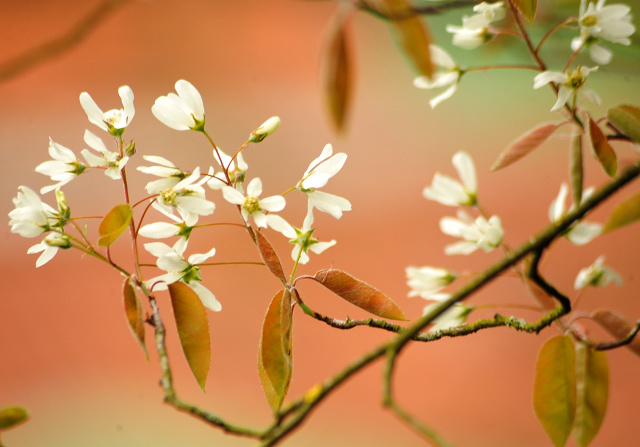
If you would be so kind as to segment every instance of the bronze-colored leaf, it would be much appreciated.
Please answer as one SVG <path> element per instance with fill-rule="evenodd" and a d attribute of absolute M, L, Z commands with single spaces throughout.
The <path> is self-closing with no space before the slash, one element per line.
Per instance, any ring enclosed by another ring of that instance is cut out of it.
<path fill-rule="evenodd" d="M 147 361 L 150 361 L 145 342 L 145 336 L 144 315 L 141 302 L 137 293 L 136 288 L 131 278 L 126 278 L 123 285 L 123 298 L 126 320 L 133 336 L 144 352 Z"/>
<path fill-rule="evenodd" d="M 592 312 L 591 318 L 607 331 L 607 332 L 618 340 L 623 339 L 629 335 L 634 327 L 634 325 L 623 316 L 615 312 L 603 309 Z M 632 341 L 624 346 L 640 357 L 640 335 L 636 335 Z"/>
<path fill-rule="evenodd" d="M 564 446 L 571 432 L 575 415 L 576 405 L 576 382 L 575 353 L 573 343 L 568 336 L 558 335 L 547 340 L 541 347 L 536 361 L 533 394 L 533 405 L 536 416 L 551 439 L 555 447 L 560 447 Z"/>
<path fill-rule="evenodd" d="M 498 157 L 491 169 L 492 172 L 503 168 L 519 160 L 543 144 L 563 123 L 547 123 L 535 127 L 519 137 L 508 146 Z"/>
<path fill-rule="evenodd" d="M 259 377 L 268 402 L 274 414 L 278 412 L 283 403 L 288 391 L 292 376 L 292 319 L 291 296 L 286 289 L 277 293 L 271 301 L 264 319 L 259 347 L 258 360 Z"/>
<path fill-rule="evenodd" d="M 8 430 L 17 426 L 27 421 L 29 417 L 27 410 L 22 407 L 16 406 L 8 406 L 0 409 L 0 431 Z"/>
<path fill-rule="evenodd" d="M 606 411 L 608 401 L 609 381 L 609 373 L 606 355 L 604 351 L 596 351 L 583 343 L 578 343 L 576 347 L 576 376 L 577 390 L 576 413 L 572 434 L 574 439 L 579 447 L 587 447 L 597 434 L 602 424 Z"/>
<path fill-rule="evenodd" d="M 211 351 L 209 329 L 207 316 L 205 308 L 197 294 L 186 284 L 182 282 L 175 282 L 168 285 L 179 337 L 183 351 L 190 368 L 202 390 L 204 391 L 211 360 Z"/>
<path fill-rule="evenodd" d="M 375 315 L 385 318 L 397 320 L 406 320 L 402 311 L 392 299 L 372 286 L 362 281 L 357 279 L 343 271 L 335 269 L 323 270 L 317 272 L 314 279 L 337 295 L 354 305 Z"/>
<path fill-rule="evenodd" d="M 613 124 L 618 129 L 636 143 L 640 143 L 640 108 L 630 105 L 619 105 L 608 110 L 607 115 L 609 122 Z"/>
<path fill-rule="evenodd" d="M 263 234 L 259 231 L 254 231 L 256 238 L 256 243 L 262 260 L 274 276 L 275 276 L 284 283 L 286 283 L 286 278 L 278 256 L 272 246 Z"/>
<path fill-rule="evenodd" d="M 584 113 L 586 123 L 585 124 L 587 137 L 594 156 L 599 162 L 606 173 L 611 177 L 615 177 L 617 169 L 617 158 L 615 152 L 608 142 L 606 137 L 602 131 L 589 115 L 588 113 Z"/>
<path fill-rule="evenodd" d="M 603 232 L 609 232 L 623 227 L 640 220 L 640 193 L 636 193 L 636 194 L 624 200 L 616 206 L 609 216 L 608 220 L 604 227 Z"/>
<path fill-rule="evenodd" d="M 537 5 L 537 0 L 511 0 L 513 4 L 527 20 L 531 23 L 533 23 L 536 13 Z"/>
<path fill-rule="evenodd" d="M 570 178 L 573 203 L 576 207 L 580 205 L 582 199 L 583 185 L 583 162 L 582 139 L 582 132 L 577 126 L 573 126 L 570 142 Z"/>
<path fill-rule="evenodd" d="M 104 217 L 99 226 L 99 234 L 98 245 L 102 247 L 108 247 L 116 241 L 122 233 L 126 230 L 130 223 L 132 218 L 132 207 L 128 204 L 122 204 L 115 207 Z"/>

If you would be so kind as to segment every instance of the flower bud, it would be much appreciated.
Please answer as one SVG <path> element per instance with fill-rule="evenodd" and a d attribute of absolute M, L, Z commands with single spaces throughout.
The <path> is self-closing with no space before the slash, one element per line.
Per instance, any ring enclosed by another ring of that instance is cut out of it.
<path fill-rule="evenodd" d="M 48 237 L 44 239 L 44 241 L 47 245 L 60 248 L 65 249 L 71 248 L 72 246 L 71 242 L 68 237 L 64 235 L 60 235 L 59 237 Z"/>
<path fill-rule="evenodd" d="M 136 150 L 135 141 L 132 141 L 124 150 L 124 152 L 125 156 L 129 157 L 133 156 L 136 152 Z"/>
<path fill-rule="evenodd" d="M 68 220 L 69 220 L 70 216 L 70 209 L 68 205 L 63 191 L 58 187 L 55 191 L 56 201 L 57 199 L 58 210 L 61 216 Z"/>
<path fill-rule="evenodd" d="M 268 136 L 272 134 L 276 131 L 279 126 L 281 121 L 279 117 L 271 117 L 250 135 L 249 141 L 255 143 L 260 142 Z"/>

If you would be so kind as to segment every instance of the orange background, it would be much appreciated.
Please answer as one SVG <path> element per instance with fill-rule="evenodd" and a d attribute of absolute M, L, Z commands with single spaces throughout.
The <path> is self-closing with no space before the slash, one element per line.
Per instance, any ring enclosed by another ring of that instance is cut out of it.
<path fill-rule="evenodd" d="M 547 208 L 568 175 L 567 140 L 558 136 L 512 168 L 489 174 L 492 162 L 509 141 L 540 122 L 559 120 L 549 110 L 555 100 L 548 89 L 532 90 L 533 71 L 469 73 L 453 97 L 431 111 L 427 101 L 434 93 L 412 87 L 413 75 L 395 48 L 385 24 L 361 13 L 353 21 L 358 82 L 347 134 L 336 137 L 324 112 L 318 79 L 322 34 L 336 6 L 333 2 L 140 0 L 121 8 L 72 50 L 0 85 L 0 149 L 5 167 L 0 178 L 2 215 L 8 215 L 19 184 L 36 190 L 52 182 L 33 171 L 47 156 L 48 137 L 80 154 L 85 127 L 109 141 L 108 136 L 88 122 L 77 97 L 86 90 L 104 110 L 121 107 L 116 88 L 128 84 L 135 93 L 136 116 L 124 136 L 137 142 L 138 155 L 128 164 L 134 200 L 142 199 L 148 178 L 134 170 L 144 154 L 161 155 L 187 170 L 213 165 L 208 144 L 199 133 L 174 131 L 159 123 L 149 111 L 155 99 L 172 91 L 175 81 L 184 78 L 195 84 L 204 98 L 208 131 L 220 147 L 231 153 L 244 142 L 248 134 L 270 116 L 279 115 L 283 122 L 277 133 L 246 151 L 250 178 L 261 177 L 267 197 L 292 187 L 327 142 L 349 156 L 346 165 L 324 190 L 349 198 L 354 208 L 339 221 L 316 212 L 316 235 L 322 240 L 338 239 L 338 244 L 299 270 L 303 275 L 333 265 L 375 285 L 393 297 L 411 319 L 420 316 L 425 301 L 407 298 L 404 269 L 408 264 L 446 267 L 460 273 L 478 272 L 500 257 L 499 253 L 444 257 L 443 246 L 454 241 L 438 232 L 438 219 L 456 211 L 422 198 L 421 192 L 437 170 L 455 176 L 449 160 L 461 148 L 473 155 L 478 169 L 480 199 L 489 212 L 502 217 L 506 241 L 514 247 L 548 223 Z M 6 445 L 22 447 L 245 446 L 256 442 L 226 435 L 161 403 L 157 357 L 146 363 L 124 322 L 120 295 L 121 277 L 95 260 L 68 250 L 37 270 L 26 250 L 40 239 L 25 240 L 2 227 L 2 296 L 0 300 L 0 407 L 17 403 L 31 410 L 31 422 L 2 436 Z M 537 337 L 499 328 L 464 338 L 411 346 L 401 355 L 395 380 L 399 401 L 456 446 L 551 446 L 531 408 L 533 365 L 541 342 L 559 332 L 553 327 Z M 278 281 L 263 269 L 249 266 L 202 269 L 206 284 L 223 304 L 222 312 L 209 314 L 213 353 L 206 395 L 202 394 L 189 371 L 177 343 L 166 296 L 159 300 L 171 333 L 168 347 L 179 395 L 235 423 L 265 428 L 271 415 L 259 386 L 256 355 L 262 318 L 271 297 L 278 291 Z M 380 361 L 354 377 L 325 401 L 283 445 L 417 446 L 425 443 L 381 407 Z M 601 254 L 625 278 L 624 288 L 589 289 L 581 300 L 581 310 L 610 306 L 634 320 L 639 317 L 637 268 L 640 256 L 636 225 L 577 248 L 562 240 L 557 245 L 544 272 L 552 282 L 572 297 L 575 274 Z M 296 311 L 294 336 L 295 370 L 289 397 L 296 397 L 389 337 L 368 327 L 339 332 Z M 93 1 L 0 2 L 0 60 L 5 60 L 60 34 L 91 9 Z M 640 362 L 624 348 L 608 353 L 612 383 L 607 417 L 593 446 L 635 446 L 640 436 L 638 409 Z M 624 55 L 589 78 L 589 85 L 601 95 L 602 107 L 586 104 L 596 117 L 618 103 L 640 104 L 638 46 L 613 48 Z M 117 183 L 94 171 L 64 187 L 74 215 L 101 214 L 123 200 Z M 196 233 L 187 254 L 218 248 L 213 262 L 258 259 L 242 230 L 213 228 Z M 469 304 L 531 303 L 524 290 L 513 278 L 501 278 L 473 298 Z M 310 283 L 299 287 L 310 307 L 337 318 L 366 316 Z M 510 57 L 499 59 L 500 41 L 473 52 L 453 48 L 450 53 L 462 65 L 510 60 L 529 61 L 517 42 L 506 45 Z M 568 42 L 575 32 L 567 32 L 543 53 L 557 70 L 568 56 Z M 430 20 L 437 40 L 450 50 L 449 37 L 442 32 L 446 23 L 458 23 L 461 11 Z M 303 199 L 292 194 L 282 216 L 300 226 L 306 209 Z M 210 191 L 207 196 L 218 205 L 211 221 L 238 219 L 219 193 Z M 608 180 L 599 166 L 587 156 L 586 185 L 602 185 Z M 269 230 L 268 234 L 290 272 L 292 265 L 286 240 Z M 615 144 L 621 161 L 638 157 L 629 144 Z M 604 222 L 613 203 L 593 211 L 588 220 Z M 125 264 L 129 245 L 122 241 L 114 254 Z M 614 203 L 639 189 L 635 183 L 615 197 Z M 513 314 L 533 321 L 539 314 L 516 310 Z M 492 309 L 473 313 L 470 319 L 491 316 Z M 45 200 L 54 205 L 52 192 Z"/>

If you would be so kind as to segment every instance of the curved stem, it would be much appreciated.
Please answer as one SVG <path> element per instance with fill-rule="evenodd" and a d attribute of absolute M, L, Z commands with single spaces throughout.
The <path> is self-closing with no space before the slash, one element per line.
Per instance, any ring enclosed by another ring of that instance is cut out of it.
<path fill-rule="evenodd" d="M 555 26 L 545 34 L 541 40 L 538 44 L 534 51 L 535 51 L 536 56 L 538 54 L 542 46 L 547 39 L 554 33 L 560 29 L 571 23 L 575 22 L 579 19 L 576 17 L 570 17 L 563 22 Z"/>

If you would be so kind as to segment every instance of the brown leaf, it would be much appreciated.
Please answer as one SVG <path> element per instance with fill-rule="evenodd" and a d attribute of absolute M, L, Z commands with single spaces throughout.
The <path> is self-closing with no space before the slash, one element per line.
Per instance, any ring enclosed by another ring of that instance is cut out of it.
<path fill-rule="evenodd" d="M 537 4 L 537 0 L 511 0 L 514 5 L 523 15 L 530 23 L 533 23 L 536 14 Z"/>
<path fill-rule="evenodd" d="M 268 402 L 274 414 L 278 413 L 287 394 L 292 376 L 292 313 L 290 293 L 286 290 L 282 290 L 275 295 L 270 304 L 264 319 L 259 347 L 258 360 L 259 377 Z"/>
<path fill-rule="evenodd" d="M 8 430 L 17 426 L 27 421 L 29 417 L 27 410 L 22 407 L 16 406 L 9 406 L 0 409 L 0 431 Z"/>
<path fill-rule="evenodd" d="M 104 217 L 99 226 L 99 234 L 98 245 L 102 247 L 108 247 L 119 238 L 120 235 L 126 230 L 130 223 L 132 218 L 132 207 L 128 204 L 122 204 L 115 207 Z"/>
<path fill-rule="evenodd" d="M 263 234 L 259 231 L 254 231 L 256 238 L 256 243 L 262 260 L 271 272 L 273 274 L 284 283 L 286 283 L 286 278 L 278 256 L 272 246 Z"/>
<path fill-rule="evenodd" d="M 603 233 L 612 231 L 623 227 L 640 220 L 640 193 L 638 193 L 624 200 L 616 206 L 609 216 L 608 220 L 603 229 Z"/>
<path fill-rule="evenodd" d="M 635 326 L 623 316 L 615 312 L 603 309 L 592 312 L 591 318 L 595 321 L 611 335 L 617 339 L 624 339 L 631 332 L 634 327 Z M 640 336 L 636 335 L 632 341 L 628 344 L 624 346 L 636 354 L 636 355 L 640 356 Z"/>
<path fill-rule="evenodd" d="M 146 348 L 145 339 L 145 331 L 142 304 L 137 293 L 136 288 L 131 278 L 126 278 L 123 285 L 123 298 L 125 311 L 125 315 L 129 327 L 133 336 L 144 352 L 147 361 L 149 361 L 149 356 Z"/>
<path fill-rule="evenodd" d="M 404 314 L 394 301 L 389 297 L 370 285 L 357 279 L 343 271 L 335 269 L 323 270 L 317 272 L 314 279 L 337 295 L 354 305 L 363 309 L 375 315 L 385 318 L 406 321 Z"/>
<path fill-rule="evenodd" d="M 179 337 L 183 351 L 190 368 L 202 390 L 205 391 L 205 386 L 210 365 L 211 355 L 210 339 L 208 321 L 205 308 L 197 294 L 186 284 L 182 282 L 175 282 L 168 285 Z"/>
<path fill-rule="evenodd" d="M 607 174 L 612 177 L 615 177 L 617 169 L 617 159 L 616 154 L 612 147 L 609 144 L 606 137 L 602 131 L 589 115 L 587 112 L 584 115 L 586 119 L 586 134 L 593 154 Z"/>
<path fill-rule="evenodd" d="M 608 110 L 607 115 L 609 122 L 613 124 L 618 129 L 636 143 L 640 143 L 640 108 L 630 105 L 619 105 Z"/>
<path fill-rule="evenodd" d="M 573 202 L 576 207 L 580 205 L 582 199 L 583 185 L 583 162 L 582 139 L 582 132 L 577 126 L 573 126 L 570 142 L 570 177 Z"/>
<path fill-rule="evenodd" d="M 491 172 L 503 168 L 517 161 L 536 149 L 546 141 L 563 123 L 547 123 L 538 126 L 530 130 L 515 140 L 499 155 L 497 160 L 491 168 Z"/>

